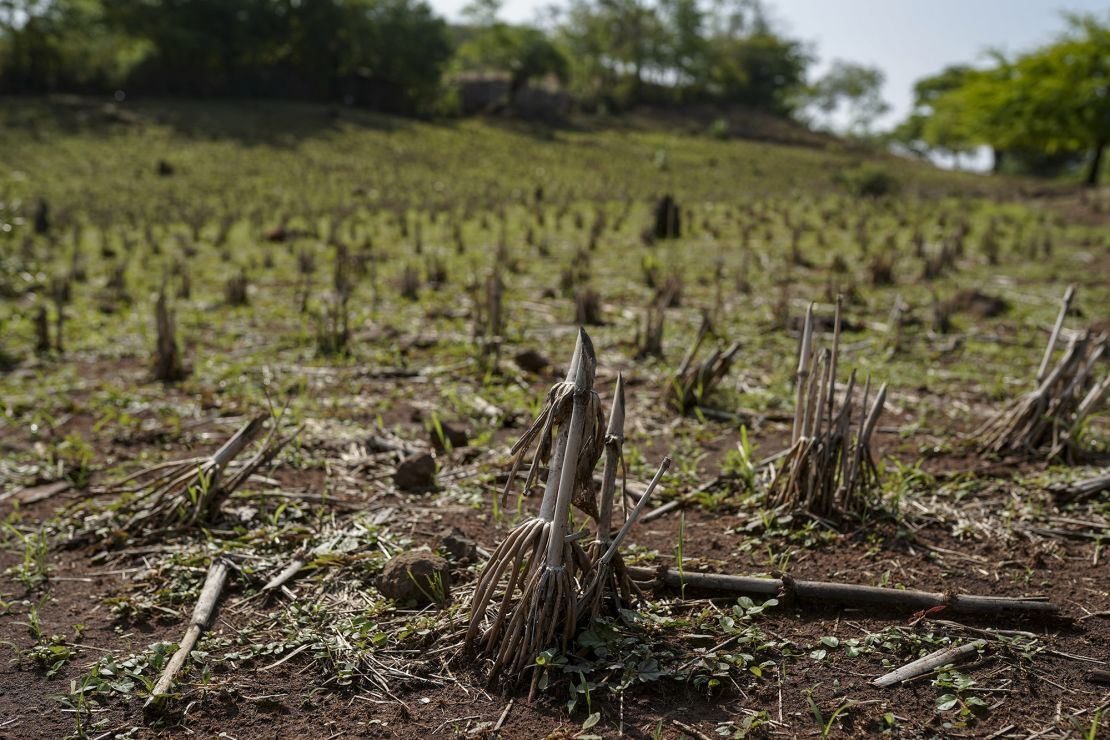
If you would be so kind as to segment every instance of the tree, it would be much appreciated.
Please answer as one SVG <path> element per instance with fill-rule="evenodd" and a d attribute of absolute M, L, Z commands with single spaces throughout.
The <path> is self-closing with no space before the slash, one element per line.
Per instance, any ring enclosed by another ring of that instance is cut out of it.
<path fill-rule="evenodd" d="M 351 56 L 360 73 L 386 86 L 408 111 L 422 109 L 437 93 L 444 68 L 452 52 L 445 21 L 434 13 L 429 5 L 421 0 L 346 0 L 352 8 Z"/>
<path fill-rule="evenodd" d="M 910 115 L 891 132 L 891 138 L 923 158 L 932 150 L 951 154 L 958 166 L 960 155 L 972 150 L 978 145 L 961 116 L 944 115 L 946 111 L 936 109 L 936 102 L 948 93 L 967 83 L 976 70 L 966 65 L 952 65 L 945 68 L 938 74 L 920 79 L 914 86 L 914 102 Z"/>
<path fill-rule="evenodd" d="M 142 44 L 137 43 L 109 25 L 98 0 L 0 0 L 0 91 L 25 92 L 46 92 L 55 90 L 84 91 L 118 85 L 133 64 L 145 51 Z"/>
<path fill-rule="evenodd" d="M 562 81 L 566 79 L 568 70 L 567 60 L 560 48 L 541 30 L 527 26 L 516 26 L 499 21 L 496 16 L 500 6 L 496 0 L 478 0 L 465 8 L 463 13 L 476 24 L 469 38 L 460 45 L 456 53 L 456 62 L 459 67 L 470 70 L 492 70 L 509 74 L 508 102 L 512 106 L 517 95 L 531 80 L 551 75 Z"/>
<path fill-rule="evenodd" d="M 351 94 L 380 108 L 408 112 L 417 111 L 436 95 L 443 66 L 451 54 L 446 25 L 422 0 L 103 0 L 106 15 L 113 26 L 149 44 L 152 51 L 131 80 L 141 86 L 173 94 L 230 95 L 264 95 L 336 99 Z"/>
<path fill-rule="evenodd" d="M 802 83 L 810 58 L 804 46 L 800 43 L 771 34 L 759 33 L 742 37 L 719 36 L 710 40 L 710 90 L 717 99 L 785 115 L 793 110 L 793 93 Z"/>
<path fill-rule="evenodd" d="M 661 78 L 665 75 L 664 46 L 665 31 L 656 7 L 640 0 L 571 0 L 560 30 L 570 61 L 575 89 L 584 96 L 598 98 L 619 107 L 643 100 L 645 81 L 648 77 Z"/>
<path fill-rule="evenodd" d="M 849 118 L 848 131 L 860 135 L 868 135 L 875 120 L 889 110 L 889 106 L 880 94 L 886 77 L 879 68 L 838 60 L 833 62 L 828 72 L 816 82 L 811 91 L 811 103 L 824 115 L 831 116 L 842 108 L 846 108 Z"/>
<path fill-rule="evenodd" d="M 1110 140 L 1110 14 L 1103 23 L 1093 15 L 1070 15 L 1068 30 L 1058 42 L 1019 59 L 1016 66 L 1011 95 L 1018 100 L 1023 142 L 1048 154 L 1071 151 L 1086 151 L 1091 154 L 1084 182 L 1090 186 L 1097 185 L 1107 144 Z"/>
<path fill-rule="evenodd" d="M 665 65 L 674 72 L 676 87 L 680 90 L 689 89 L 695 92 L 704 88 L 707 78 L 707 59 L 708 45 L 706 35 L 706 17 L 697 0 L 660 0 L 660 12 L 664 28 L 669 31 L 662 40 L 660 55 Z"/>
<path fill-rule="evenodd" d="M 1057 41 L 1010 60 L 995 54 L 994 66 L 975 70 L 964 69 L 953 75 L 939 75 L 923 89 L 929 94 L 928 107 L 915 112 L 922 118 L 906 126 L 919 125 L 923 140 L 934 146 L 969 146 L 977 143 L 993 147 L 998 163 L 1004 153 L 1035 164 L 1047 161 L 1067 161 L 1071 154 L 1085 152 L 1089 158 L 1084 183 L 1096 185 L 1102 168 L 1105 149 L 1110 138 L 1110 17 L 1104 22 L 1091 15 L 1068 15 L 1068 28 Z"/>

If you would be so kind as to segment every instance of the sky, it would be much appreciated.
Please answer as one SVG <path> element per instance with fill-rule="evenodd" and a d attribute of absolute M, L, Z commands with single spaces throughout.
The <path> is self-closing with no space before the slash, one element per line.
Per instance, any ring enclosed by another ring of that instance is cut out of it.
<path fill-rule="evenodd" d="M 912 86 L 915 81 L 953 63 L 984 62 L 984 50 L 996 48 L 1011 52 L 1024 50 L 1048 41 L 1064 27 L 1062 11 L 1095 12 L 1104 16 L 1110 11 L 1110 0 L 766 0 L 778 27 L 789 36 L 812 43 L 818 60 L 811 74 L 819 76 L 834 58 L 877 66 L 886 74 L 884 97 L 892 109 L 878 124 L 878 128 L 889 127 L 905 116 L 912 104 Z M 510 22 L 531 22 L 552 0 L 506 0 L 500 17 Z M 429 0 L 436 10 L 454 21 L 468 0 Z"/>

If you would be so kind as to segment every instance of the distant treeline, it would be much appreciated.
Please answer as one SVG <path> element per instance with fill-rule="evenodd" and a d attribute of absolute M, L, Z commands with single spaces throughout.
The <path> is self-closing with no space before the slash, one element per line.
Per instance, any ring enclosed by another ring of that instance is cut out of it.
<path fill-rule="evenodd" d="M 388 111 L 412 113 L 451 112 L 459 107 L 458 81 L 499 79 L 504 91 L 502 104 L 511 106 L 522 89 L 542 81 L 586 108 L 618 110 L 637 103 L 727 102 L 786 115 L 797 105 L 812 58 L 805 45 L 774 30 L 759 0 L 721 0 L 708 5 L 698 0 L 570 0 L 541 28 L 503 23 L 497 17 L 499 0 L 478 0 L 466 9 L 466 23 L 452 27 L 419 0 L 0 0 L 0 92 L 115 92 L 200 96 L 255 96 L 352 102 Z"/>
<path fill-rule="evenodd" d="M 450 25 L 422 0 L 0 0 L 0 93 L 85 92 L 204 97 L 261 97 L 343 102 L 404 114 L 446 115 L 501 108 L 549 114 L 574 106 L 587 111 L 620 111 L 642 103 L 658 105 L 722 104 L 800 118 L 846 110 L 850 115 L 849 135 L 876 139 L 872 123 L 889 108 L 881 98 L 882 70 L 837 60 L 822 78 L 807 83 L 813 49 L 775 29 L 761 0 L 567 0 L 551 10 L 541 27 L 499 21 L 500 0 L 470 0 L 461 24 Z M 1069 16 L 1066 31 L 1049 44 L 1016 56 L 996 54 L 990 67 L 953 66 L 916 84 L 913 114 L 885 138 L 923 156 L 938 152 L 956 156 L 987 146 L 995 152 L 996 169 L 1050 175 L 1084 168 L 1087 183 L 1097 183 L 1110 133 L 1110 17 Z"/>

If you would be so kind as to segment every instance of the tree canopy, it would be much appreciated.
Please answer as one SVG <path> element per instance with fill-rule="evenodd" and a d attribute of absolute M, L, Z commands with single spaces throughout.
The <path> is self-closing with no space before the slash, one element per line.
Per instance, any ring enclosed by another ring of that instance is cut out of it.
<path fill-rule="evenodd" d="M 885 79 L 884 73 L 875 67 L 838 60 L 812 87 L 808 95 L 811 102 L 826 117 L 845 107 L 849 117 L 848 131 L 857 135 L 866 135 L 870 133 L 874 120 L 889 110 L 889 104 L 880 96 Z"/>
<path fill-rule="evenodd" d="M 23 92 L 127 90 L 167 95 L 286 97 L 359 102 L 386 109 L 416 112 L 434 105 L 448 72 L 483 71 L 507 76 L 510 102 L 521 88 L 540 78 L 557 78 L 585 106 L 618 109 L 644 102 L 661 103 L 711 102 L 737 104 L 784 114 L 793 108 L 812 58 L 806 45 L 775 31 L 760 0 L 570 0 L 556 11 L 547 27 L 509 24 L 498 19 L 499 0 L 479 0 L 468 7 L 464 23 L 451 29 L 423 0 L 0 0 L 0 91 Z"/>
<path fill-rule="evenodd" d="M 1069 15 L 1067 30 L 1054 42 L 1011 59 L 995 54 L 994 64 L 985 68 L 953 67 L 919 82 L 915 91 L 915 110 L 896 132 L 897 138 L 923 148 L 959 152 L 981 145 L 991 147 L 998 156 L 1041 157 L 1083 152 L 1089 157 L 1084 181 L 1092 185 L 1097 183 L 1110 133 L 1110 15 L 1104 20 L 1092 15 Z"/>

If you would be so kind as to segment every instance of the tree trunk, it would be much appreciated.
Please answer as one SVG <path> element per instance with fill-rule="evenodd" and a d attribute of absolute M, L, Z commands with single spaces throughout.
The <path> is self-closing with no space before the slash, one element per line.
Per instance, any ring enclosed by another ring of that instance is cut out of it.
<path fill-rule="evenodd" d="M 1103 158 L 1103 153 L 1106 146 L 1106 141 L 1100 141 L 1096 143 L 1093 156 L 1085 180 L 1085 184 L 1089 187 L 1093 187 L 1097 186 Z"/>

